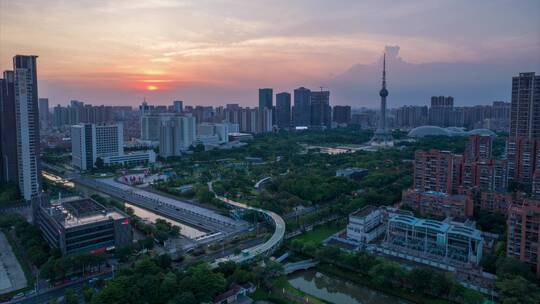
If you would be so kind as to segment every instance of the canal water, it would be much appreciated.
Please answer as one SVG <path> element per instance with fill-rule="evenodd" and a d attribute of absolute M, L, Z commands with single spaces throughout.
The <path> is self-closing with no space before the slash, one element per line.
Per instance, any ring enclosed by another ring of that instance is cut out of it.
<path fill-rule="evenodd" d="M 162 219 L 176 226 L 180 226 L 180 234 L 184 236 L 192 239 L 206 234 L 206 233 L 195 228 L 179 222 L 170 219 L 159 215 L 147 210 L 125 202 L 125 206 L 134 209 L 134 214 L 143 219 L 149 221 L 153 223 L 158 219 Z"/>
<path fill-rule="evenodd" d="M 295 288 L 315 297 L 331 303 L 342 304 L 409 304 L 411 303 L 397 297 L 391 296 L 365 286 L 357 284 L 329 274 L 323 273 L 313 269 L 294 273 L 289 276 L 289 283 Z"/>

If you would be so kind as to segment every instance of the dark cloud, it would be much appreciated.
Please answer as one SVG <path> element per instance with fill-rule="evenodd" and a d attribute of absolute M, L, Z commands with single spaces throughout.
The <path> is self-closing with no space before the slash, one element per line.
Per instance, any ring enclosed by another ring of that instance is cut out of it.
<path fill-rule="evenodd" d="M 399 59 L 398 55 L 399 55 L 400 46 L 396 45 L 394 46 L 385 46 L 385 51 L 387 58 L 392 59 Z"/>

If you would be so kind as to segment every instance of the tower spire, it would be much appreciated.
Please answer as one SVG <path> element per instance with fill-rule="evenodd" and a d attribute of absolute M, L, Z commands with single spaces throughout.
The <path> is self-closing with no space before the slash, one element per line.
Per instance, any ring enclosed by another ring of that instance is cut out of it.
<path fill-rule="evenodd" d="M 385 61 L 386 53 L 384 53 L 383 58 L 383 64 L 382 81 L 382 88 L 385 89 L 386 87 L 386 78 Z"/>
<path fill-rule="evenodd" d="M 387 108 L 386 99 L 388 95 L 388 91 L 386 88 L 386 53 L 384 53 L 383 58 L 382 84 L 382 87 L 379 93 L 381 100 L 380 109 L 379 124 L 377 129 L 371 141 L 371 145 L 393 146 L 393 139 L 391 133 L 387 130 L 386 115 L 386 110 Z"/>

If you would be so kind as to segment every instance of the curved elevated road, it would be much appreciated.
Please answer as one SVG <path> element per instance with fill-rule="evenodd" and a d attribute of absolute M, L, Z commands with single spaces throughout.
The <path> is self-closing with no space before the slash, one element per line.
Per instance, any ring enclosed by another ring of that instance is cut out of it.
<path fill-rule="evenodd" d="M 272 180 L 272 177 L 270 176 L 263 178 L 258 181 L 255 185 L 254 187 L 257 189 L 258 189 L 264 184 Z"/>
<path fill-rule="evenodd" d="M 241 254 L 237 255 L 230 255 L 222 259 L 216 260 L 216 264 L 220 262 L 229 261 L 233 261 L 237 263 L 241 263 L 251 259 L 259 255 L 267 255 L 272 253 L 281 243 L 284 238 L 286 229 L 285 222 L 279 215 L 271 211 L 252 207 L 242 203 L 234 201 L 222 196 L 215 194 L 216 198 L 230 205 L 234 208 L 258 212 L 264 215 L 267 220 L 271 221 L 275 229 L 272 235 L 265 243 L 243 250 Z M 212 182 L 209 182 L 208 185 L 211 192 L 213 192 Z"/>

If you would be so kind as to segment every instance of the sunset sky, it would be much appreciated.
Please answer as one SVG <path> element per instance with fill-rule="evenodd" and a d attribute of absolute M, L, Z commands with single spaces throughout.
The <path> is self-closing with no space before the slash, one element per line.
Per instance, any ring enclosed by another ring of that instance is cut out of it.
<path fill-rule="evenodd" d="M 223 0 L 219 1 L 133 0 L 102 1 L 98 0 L 31 1 L 23 0 L 0 0 L 0 66 L 2 70 L 11 69 L 11 57 L 16 54 L 38 54 L 39 95 L 50 99 L 51 106 L 68 103 L 71 98 L 95 104 L 139 105 L 144 97 L 154 104 L 170 104 L 173 99 L 182 99 L 187 104 L 219 105 L 227 103 L 256 104 L 258 87 L 273 87 L 275 93 L 303 86 L 315 89 L 321 86 L 331 90 L 331 104 L 349 104 L 355 107 L 377 105 L 380 76 L 380 59 L 385 49 L 389 52 L 388 78 L 390 107 L 406 104 L 426 104 L 431 95 L 453 95 L 458 105 L 474 103 L 489 103 L 495 100 L 509 100 L 511 77 L 519 72 L 540 71 L 540 1 L 458 1 L 419 0 L 415 1 L 319 1 L 315 0 L 261 1 Z"/>

